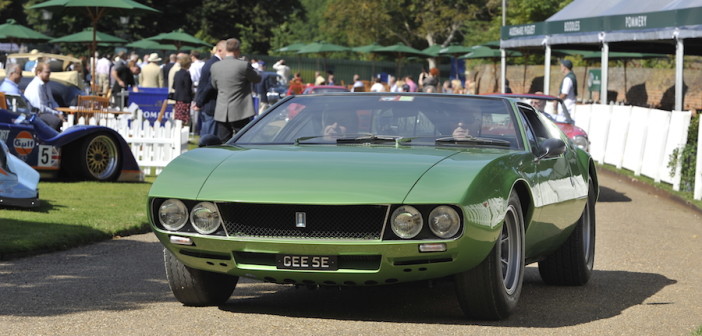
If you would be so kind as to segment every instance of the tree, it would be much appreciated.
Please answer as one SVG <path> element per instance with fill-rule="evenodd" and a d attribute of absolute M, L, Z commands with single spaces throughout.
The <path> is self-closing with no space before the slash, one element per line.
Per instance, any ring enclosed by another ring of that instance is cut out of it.
<path fill-rule="evenodd" d="M 390 44 L 399 41 L 419 49 L 438 44 L 446 46 L 453 42 L 462 40 L 460 33 L 465 26 L 467 22 L 476 18 L 483 8 L 488 6 L 489 0 L 459 0 L 451 2 L 436 0 L 331 0 L 325 14 L 328 24 L 324 28 L 330 33 L 344 32 L 349 42 L 360 45 L 375 42 L 383 44 Z M 434 59 L 429 59 L 430 67 L 435 65 Z"/>

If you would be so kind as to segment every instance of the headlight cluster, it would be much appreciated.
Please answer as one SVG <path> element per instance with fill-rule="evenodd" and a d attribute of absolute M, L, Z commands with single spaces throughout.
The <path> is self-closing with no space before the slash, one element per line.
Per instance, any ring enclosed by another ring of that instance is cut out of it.
<path fill-rule="evenodd" d="M 589 151 L 589 141 L 587 137 L 581 135 L 577 135 L 572 138 L 573 143 L 578 147 L 586 151 Z"/>
<path fill-rule="evenodd" d="M 417 237 L 422 232 L 425 222 L 431 232 L 436 237 L 443 239 L 448 239 L 454 237 L 459 231 L 461 227 L 461 219 L 457 211 L 452 207 L 444 205 L 438 206 L 432 209 L 429 213 L 428 217 L 424 217 L 422 213 L 417 208 L 407 205 L 403 205 L 394 210 L 390 219 L 390 226 L 394 234 L 401 239 L 412 239 Z"/>
<path fill-rule="evenodd" d="M 210 202 L 200 202 L 195 204 L 189 211 L 187 206 L 182 201 L 175 199 L 167 199 L 158 208 L 158 218 L 159 222 L 166 230 L 173 231 L 177 231 L 182 229 L 189 222 L 196 231 L 201 234 L 211 234 L 217 231 L 221 224 L 220 216 L 216 205 Z"/>

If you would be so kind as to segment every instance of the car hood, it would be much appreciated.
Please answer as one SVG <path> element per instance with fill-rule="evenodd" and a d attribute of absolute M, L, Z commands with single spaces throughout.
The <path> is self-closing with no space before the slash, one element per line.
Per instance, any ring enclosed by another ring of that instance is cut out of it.
<path fill-rule="evenodd" d="M 260 146 L 256 147 L 228 147 L 196 149 L 178 157 L 162 172 L 152 187 L 150 197 L 173 197 L 219 201 L 233 201 L 259 203 L 354 204 L 386 204 L 403 202 L 411 190 L 430 169 L 443 169 L 442 174 L 459 170 L 464 177 L 450 183 L 451 189 L 464 192 L 473 176 L 498 154 L 489 152 L 505 152 L 505 150 L 480 150 L 407 147 L 321 146 Z M 478 151 L 473 155 L 455 155 L 467 151 Z"/>

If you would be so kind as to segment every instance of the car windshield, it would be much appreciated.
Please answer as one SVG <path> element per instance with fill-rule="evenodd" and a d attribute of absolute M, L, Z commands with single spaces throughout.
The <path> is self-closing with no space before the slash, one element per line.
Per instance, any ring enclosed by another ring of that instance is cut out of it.
<path fill-rule="evenodd" d="M 506 100 L 494 98 L 440 95 L 360 94 L 332 94 L 312 96 L 296 96 L 287 99 L 258 119 L 242 134 L 232 140 L 229 144 L 295 144 L 299 145 L 316 144 L 378 144 L 456 146 L 491 146 L 505 148 L 521 148 L 521 137 L 517 135 L 511 106 Z"/>

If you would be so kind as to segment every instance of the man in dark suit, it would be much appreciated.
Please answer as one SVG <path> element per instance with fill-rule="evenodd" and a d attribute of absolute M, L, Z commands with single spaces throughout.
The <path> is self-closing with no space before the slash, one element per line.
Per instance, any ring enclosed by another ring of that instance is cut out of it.
<path fill-rule="evenodd" d="M 248 61 L 239 59 L 240 55 L 240 41 L 234 38 L 230 38 L 226 42 L 225 56 L 223 60 L 212 65 L 211 70 L 211 84 L 217 91 L 217 95 L 214 118 L 216 122 L 216 134 L 222 141 L 226 141 L 247 124 L 255 114 L 252 93 L 252 84 L 261 82 L 261 76 L 256 72 Z"/>
<path fill-rule="evenodd" d="M 212 57 L 204 64 L 201 70 L 201 75 L 197 92 L 194 109 L 199 112 L 198 121 L 200 124 L 200 137 L 207 135 L 215 135 L 215 126 L 214 115 L 217 96 L 217 90 L 211 86 L 211 69 L 212 65 L 221 60 L 224 56 L 224 50 L 226 46 L 226 41 L 220 40 L 214 48 Z"/>

